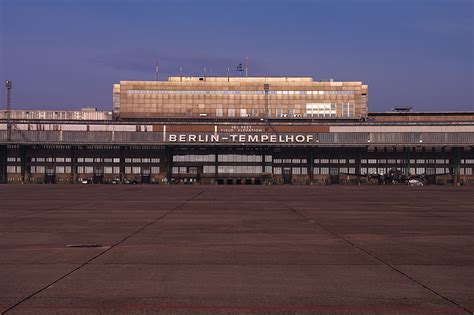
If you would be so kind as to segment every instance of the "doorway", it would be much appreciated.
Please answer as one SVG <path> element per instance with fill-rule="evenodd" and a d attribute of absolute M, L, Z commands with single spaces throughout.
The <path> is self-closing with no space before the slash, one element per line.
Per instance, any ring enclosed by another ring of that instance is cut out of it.
<path fill-rule="evenodd" d="M 290 167 L 287 167 L 283 168 L 283 180 L 284 184 L 292 184 L 292 178 L 291 169 Z"/>

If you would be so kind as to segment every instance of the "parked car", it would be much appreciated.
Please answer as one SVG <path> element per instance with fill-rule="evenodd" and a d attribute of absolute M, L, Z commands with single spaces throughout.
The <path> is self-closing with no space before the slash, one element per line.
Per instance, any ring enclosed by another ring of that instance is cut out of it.
<path fill-rule="evenodd" d="M 408 185 L 411 186 L 424 186 L 423 182 L 417 179 L 411 179 L 408 181 Z"/>

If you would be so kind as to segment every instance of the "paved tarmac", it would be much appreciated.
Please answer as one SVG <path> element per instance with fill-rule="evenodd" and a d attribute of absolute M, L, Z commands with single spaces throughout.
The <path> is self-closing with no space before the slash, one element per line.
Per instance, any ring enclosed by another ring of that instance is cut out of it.
<path fill-rule="evenodd" d="M 171 314 L 217 313 L 340 314 L 471 314 L 474 310 L 474 188 L 435 186 L 418 187 L 392 186 L 171 186 L 139 185 L 0 185 L 0 311 L 10 314 Z M 67 247 L 76 244 L 95 244 L 99 247 Z"/>

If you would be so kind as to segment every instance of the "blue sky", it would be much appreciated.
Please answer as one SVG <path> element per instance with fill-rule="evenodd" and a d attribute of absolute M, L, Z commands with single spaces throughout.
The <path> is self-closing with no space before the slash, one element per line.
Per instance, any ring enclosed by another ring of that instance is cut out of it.
<path fill-rule="evenodd" d="M 360 80 L 369 84 L 369 111 L 385 111 L 399 105 L 410 105 L 419 111 L 451 111 L 474 110 L 474 24 L 472 0 L 180 0 L 0 0 L 0 78 L 13 80 L 13 107 L 18 108 L 63 108 L 68 109 L 91 106 L 110 111 L 112 100 L 112 84 L 121 80 L 153 80 L 155 61 L 159 62 L 161 79 L 177 74 L 182 66 L 184 75 L 201 75 L 205 66 L 209 75 L 225 75 L 229 66 L 232 70 L 249 56 L 249 75 L 310 75 L 317 79 Z M 1 105 L 5 98 L 3 88 Z"/>

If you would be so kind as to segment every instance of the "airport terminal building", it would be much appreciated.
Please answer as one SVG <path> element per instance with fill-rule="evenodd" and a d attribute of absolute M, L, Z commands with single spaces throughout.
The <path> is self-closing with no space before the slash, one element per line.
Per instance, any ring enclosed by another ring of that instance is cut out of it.
<path fill-rule="evenodd" d="M 474 112 L 392 112 L 376 113 L 368 111 L 368 86 L 360 82 L 315 81 L 312 77 L 179 77 L 169 77 L 167 81 L 123 81 L 113 86 L 113 114 L 97 113 L 85 115 L 53 114 L 41 118 L 31 110 L 27 113 L 0 112 L 0 181 L 6 183 L 71 183 L 90 182 L 97 183 L 126 182 L 165 184 L 174 183 L 231 184 L 367 184 L 394 170 L 406 176 L 422 176 L 426 184 L 474 184 Z"/>

